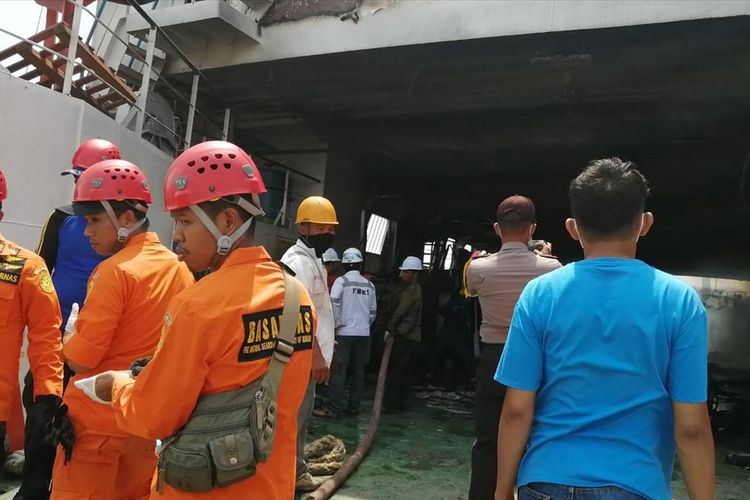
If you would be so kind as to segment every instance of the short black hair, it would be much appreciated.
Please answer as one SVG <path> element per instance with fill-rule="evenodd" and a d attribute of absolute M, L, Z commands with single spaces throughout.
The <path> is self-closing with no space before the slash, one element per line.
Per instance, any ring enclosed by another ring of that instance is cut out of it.
<path fill-rule="evenodd" d="M 592 160 L 571 183 L 569 189 L 571 211 L 579 228 L 592 237 L 599 239 L 616 239 L 628 234 L 636 220 L 645 211 L 645 203 L 650 191 L 649 183 L 637 168 L 635 164 L 616 157 Z"/>
<path fill-rule="evenodd" d="M 149 230 L 150 222 L 147 218 L 147 213 L 135 207 L 138 206 L 146 206 L 142 202 L 135 200 L 114 200 L 109 202 L 116 217 L 118 217 L 123 213 L 128 210 L 132 211 L 136 220 L 147 219 L 141 227 L 144 230 Z M 98 213 L 105 212 L 105 208 L 100 201 L 87 201 L 85 202 L 77 202 L 73 204 L 73 210 L 76 215 L 92 215 Z"/>
<path fill-rule="evenodd" d="M 343 264 L 345 271 L 358 270 L 358 271 L 362 269 L 362 263 L 360 262 L 358 263 L 349 263 Z"/>

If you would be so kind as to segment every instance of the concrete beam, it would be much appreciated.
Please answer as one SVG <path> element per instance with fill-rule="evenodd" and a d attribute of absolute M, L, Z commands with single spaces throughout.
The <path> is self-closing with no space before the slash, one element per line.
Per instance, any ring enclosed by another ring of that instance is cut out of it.
<path fill-rule="evenodd" d="M 175 36 L 178 41 L 188 41 L 188 44 L 181 44 L 181 48 L 187 52 L 194 50 L 203 44 L 195 44 L 196 40 L 210 40 L 226 46 L 227 38 L 237 37 L 252 44 L 260 43 L 257 34 L 257 27 L 251 18 L 224 2 L 220 1 L 202 1 L 194 3 L 159 9 L 149 12 L 153 20 L 170 34 Z M 148 32 L 150 26 L 137 12 L 128 16 L 126 22 L 126 32 L 142 37 Z M 159 38 L 156 43 L 162 50 L 171 51 L 165 41 Z"/>
<path fill-rule="evenodd" d="M 293 23 L 284 23 L 264 28 L 262 45 L 252 38 L 240 39 L 228 51 L 225 41 L 208 39 L 205 46 L 186 48 L 187 55 L 203 68 L 213 68 L 291 58 L 378 48 L 539 33 L 604 28 L 745 15 L 750 15 L 750 2 L 739 0 L 662 0 L 657 2 L 642 0 L 619 2 L 607 0 L 518 0 L 498 1 L 476 0 L 428 0 L 397 2 L 371 16 L 361 18 L 358 23 L 343 22 L 337 17 L 316 17 Z M 175 73 L 189 71 L 183 64 L 178 63 L 171 70 Z M 198 2 L 192 8 L 202 5 L 223 5 L 223 2 Z M 155 10 L 156 15 L 173 9 Z"/>

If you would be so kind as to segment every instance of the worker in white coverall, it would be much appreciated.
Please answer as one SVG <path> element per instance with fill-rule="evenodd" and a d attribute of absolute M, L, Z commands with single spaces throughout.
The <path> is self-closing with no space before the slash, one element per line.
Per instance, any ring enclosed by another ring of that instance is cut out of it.
<path fill-rule="evenodd" d="M 334 319 L 327 281 L 327 273 L 321 260 L 322 255 L 332 244 L 338 223 L 334 207 L 330 201 L 323 197 L 313 196 L 303 200 L 297 211 L 296 217 L 299 233 L 298 241 L 281 257 L 282 263 L 292 269 L 298 279 L 307 290 L 316 309 L 318 318 L 317 331 L 313 347 L 313 359 L 311 377 L 306 394 L 298 414 L 297 467 L 296 491 L 312 491 L 320 485 L 307 470 L 304 453 L 308 424 L 312 414 L 314 404 L 316 383 L 328 385 L 334 345 Z"/>
<path fill-rule="evenodd" d="M 331 290 L 331 300 L 333 305 L 336 331 L 336 355 L 338 360 L 333 370 L 330 392 L 330 416 L 336 416 L 343 412 L 355 416 L 359 414 L 361 394 L 363 386 L 365 367 L 369 361 L 370 351 L 371 325 L 375 321 L 377 312 L 377 302 L 375 285 L 360 274 L 364 262 L 362 254 L 358 248 L 349 248 L 343 252 L 342 264 L 346 272 L 343 276 L 337 278 Z M 347 380 L 349 387 L 348 399 L 345 398 L 345 388 Z"/>

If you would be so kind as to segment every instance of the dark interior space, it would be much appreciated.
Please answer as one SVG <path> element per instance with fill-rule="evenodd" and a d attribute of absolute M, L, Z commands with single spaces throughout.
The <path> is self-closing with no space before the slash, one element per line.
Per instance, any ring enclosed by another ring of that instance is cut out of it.
<path fill-rule="evenodd" d="M 270 131 L 296 124 L 309 128 L 326 147 L 321 150 L 349 156 L 353 167 L 364 172 L 362 208 L 399 221 L 399 254 L 418 251 L 424 241 L 448 236 L 492 249 L 498 244 L 490 228 L 496 204 L 504 197 L 518 192 L 536 200 L 539 220 L 538 236 L 553 241 L 555 251 L 565 262 L 581 257 L 580 248 L 564 233 L 563 222 L 568 215 L 567 184 L 590 159 L 613 155 L 635 161 L 652 183 L 653 195 L 648 208 L 655 213 L 657 222 L 651 234 L 641 242 L 641 258 L 671 272 L 743 278 L 750 278 L 749 228 L 744 171 L 748 153 L 747 138 L 750 127 L 750 46 L 748 17 L 739 17 L 609 29 L 519 36 L 373 50 L 263 63 L 208 72 L 215 87 L 200 97 L 217 100 L 231 107 L 237 118 L 234 139 L 255 154 L 292 154 L 306 151 L 278 147 L 262 137 Z M 331 197 L 346 196 L 332 186 L 336 178 L 328 175 L 325 186 Z M 187 86 L 190 76 L 180 76 L 181 84 Z"/>

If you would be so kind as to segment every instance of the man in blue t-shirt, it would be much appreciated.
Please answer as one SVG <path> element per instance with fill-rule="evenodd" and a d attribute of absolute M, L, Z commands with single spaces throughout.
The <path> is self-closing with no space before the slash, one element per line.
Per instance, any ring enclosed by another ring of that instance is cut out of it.
<path fill-rule="evenodd" d="M 610 158 L 591 162 L 571 184 L 569 194 L 573 218 L 566 220 L 567 231 L 583 248 L 585 259 L 530 281 L 516 306 L 506 346 L 494 378 L 508 387 L 500 423 L 496 500 L 512 500 L 514 485 L 519 485 L 518 499 L 671 499 L 670 482 L 676 448 L 691 500 L 714 499 L 714 460 L 713 441 L 707 409 L 707 323 L 705 310 L 697 294 L 688 285 L 635 259 L 638 238 L 647 234 L 655 218 L 643 209 L 649 189 L 645 177 L 628 162 Z"/>

